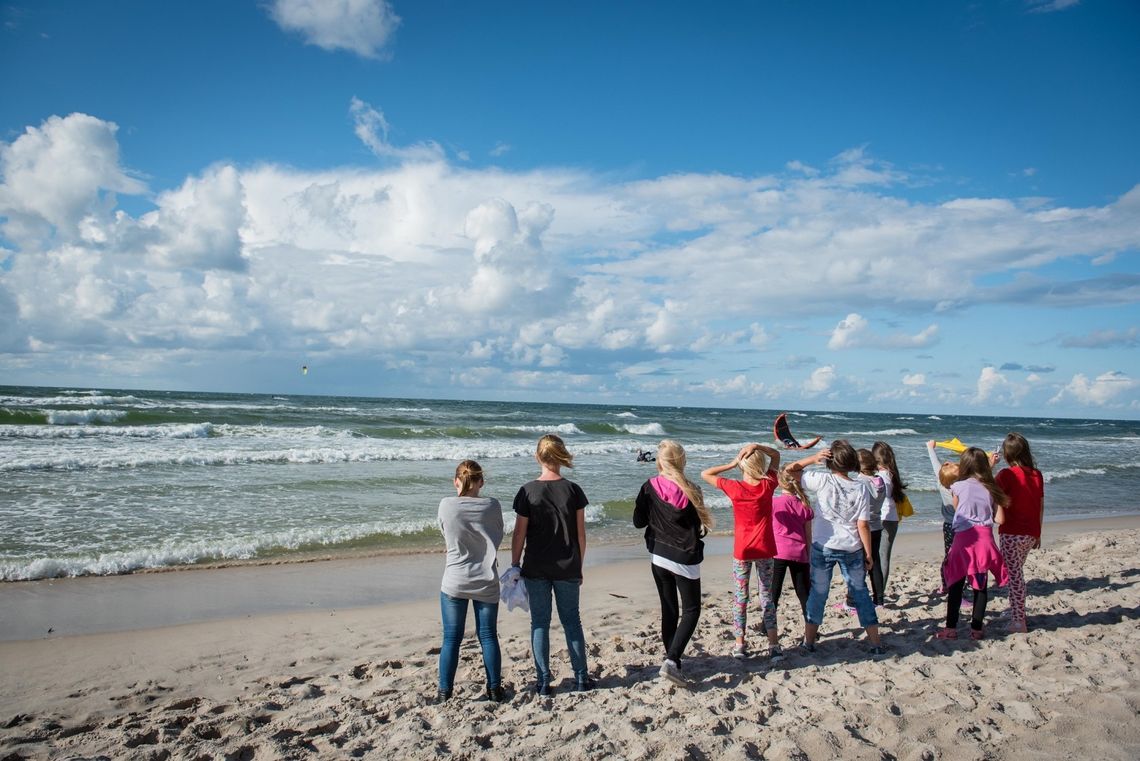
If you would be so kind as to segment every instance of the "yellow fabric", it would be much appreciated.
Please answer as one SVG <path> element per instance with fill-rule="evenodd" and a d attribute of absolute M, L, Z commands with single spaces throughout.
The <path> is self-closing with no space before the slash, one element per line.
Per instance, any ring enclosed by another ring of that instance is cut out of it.
<path fill-rule="evenodd" d="M 968 446 L 962 442 L 956 437 L 955 437 L 947 441 L 936 442 L 935 445 L 952 451 L 960 454 L 966 450 Z"/>
<path fill-rule="evenodd" d="M 904 496 L 903 500 L 896 505 L 898 514 L 900 518 L 909 517 L 914 515 L 914 510 L 908 496 Z"/>

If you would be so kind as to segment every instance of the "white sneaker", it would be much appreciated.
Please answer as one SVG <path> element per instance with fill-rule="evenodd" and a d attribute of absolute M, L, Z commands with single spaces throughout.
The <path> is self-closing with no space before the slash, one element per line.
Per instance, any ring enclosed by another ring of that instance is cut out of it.
<path fill-rule="evenodd" d="M 682 673 L 678 665 L 671 660 L 666 659 L 660 669 L 659 675 L 663 678 L 679 686 L 685 687 L 689 686 L 689 681 Z"/>
<path fill-rule="evenodd" d="M 743 659 L 747 657 L 747 651 L 746 646 L 742 643 L 736 643 L 734 647 L 732 654 L 733 658 L 739 659 Z"/>

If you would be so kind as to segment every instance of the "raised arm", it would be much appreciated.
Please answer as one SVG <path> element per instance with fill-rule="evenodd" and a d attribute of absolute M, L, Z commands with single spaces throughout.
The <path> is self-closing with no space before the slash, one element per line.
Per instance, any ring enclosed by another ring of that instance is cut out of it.
<path fill-rule="evenodd" d="M 770 461 L 769 466 L 769 470 L 778 472 L 781 459 L 781 454 L 777 449 L 763 444 L 755 444 L 755 447 L 768 456 Z"/>
<path fill-rule="evenodd" d="M 829 448 L 825 448 L 809 456 L 788 465 L 787 468 L 788 472 L 793 473 L 799 472 L 810 465 L 819 464 L 829 458 L 831 453 Z"/>
<path fill-rule="evenodd" d="M 715 487 L 717 478 L 720 474 L 732 469 L 738 467 L 742 459 L 748 455 L 756 445 L 744 445 L 733 460 L 727 463 L 710 467 L 701 472 L 701 478 L 709 485 Z"/>

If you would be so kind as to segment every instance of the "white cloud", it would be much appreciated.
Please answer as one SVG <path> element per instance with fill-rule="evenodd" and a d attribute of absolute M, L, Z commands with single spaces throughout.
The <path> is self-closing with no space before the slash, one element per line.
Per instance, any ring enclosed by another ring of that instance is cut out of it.
<path fill-rule="evenodd" d="M 347 50 L 367 58 L 380 58 L 401 21 L 386 0 L 273 0 L 269 7 L 270 16 L 285 31 L 300 33 L 306 42 L 326 50 Z"/>
<path fill-rule="evenodd" d="M 156 202 L 160 208 L 141 217 L 141 228 L 154 233 L 154 240 L 146 245 L 148 253 L 160 267 L 242 270 L 247 266 L 241 250 L 240 229 L 245 219 L 243 193 L 238 171 L 231 166 L 220 166 L 209 171 L 200 178 L 188 178 L 179 189 L 161 194 Z"/>
<path fill-rule="evenodd" d="M 750 397 L 756 397 L 761 395 L 765 392 L 766 386 L 763 382 L 755 382 L 750 380 L 743 374 L 739 374 L 724 380 L 710 379 L 699 384 L 698 388 L 719 396 Z"/>
<path fill-rule="evenodd" d="M 52 116 L 38 127 L 30 127 L 10 144 L 0 144 L 0 217 L 6 218 L 2 228 L 4 235 L 22 247 L 35 246 L 53 237 L 57 242 L 77 239 L 85 219 L 106 218 L 117 203 L 113 193 L 140 194 L 146 191 L 145 185 L 119 165 L 119 147 L 116 139 L 117 125 L 85 114 L 76 113 L 65 117 Z"/>
<path fill-rule="evenodd" d="M 1080 0 L 1024 0 L 1030 13 L 1050 13 L 1064 10 L 1068 8 L 1074 7 L 1080 3 Z"/>
<path fill-rule="evenodd" d="M 828 347 L 835 350 L 862 348 L 893 349 L 910 349 L 927 347 L 937 342 L 939 329 L 934 323 L 913 336 L 902 334 L 895 334 L 884 336 L 874 334 L 870 329 L 868 321 L 858 313 L 851 313 L 837 324 L 828 342 Z"/>
<path fill-rule="evenodd" d="M 492 157 L 499 157 L 504 155 L 510 151 L 512 147 L 511 145 L 501 142 L 497 142 L 495 146 L 489 152 Z"/>
<path fill-rule="evenodd" d="M 350 111 L 354 124 L 354 133 L 375 156 L 382 158 L 387 158 L 405 161 L 439 161 L 443 159 L 443 149 L 435 142 L 421 143 L 405 147 L 397 147 L 389 142 L 389 125 L 383 113 L 354 96 L 350 103 Z"/>
<path fill-rule="evenodd" d="M 924 374 L 920 373 L 915 373 L 913 374 L 907 374 L 903 376 L 902 381 L 903 385 L 913 387 L 923 386 L 926 382 L 926 378 Z"/>
<path fill-rule="evenodd" d="M 750 326 L 751 335 L 749 341 L 752 346 L 757 349 L 765 349 L 770 345 L 773 339 L 771 335 L 765 330 L 764 326 L 758 323 L 752 323 Z"/>
<path fill-rule="evenodd" d="M 852 377 L 838 383 L 834 367 L 814 360 L 825 341 L 833 348 L 924 348 L 939 340 L 938 325 L 896 333 L 860 314 L 873 288 L 876 312 L 893 319 L 933 309 L 946 299 L 946 282 L 957 284 L 952 308 L 1016 297 L 1017 303 L 1117 303 L 1134 297 L 1140 281 L 1120 273 L 1092 284 L 1049 280 L 1045 264 L 1140 248 L 1140 187 L 1101 207 L 1067 208 L 1007 199 L 960 198 L 940 203 L 899 200 L 876 186 L 846 184 L 837 178 L 849 166 L 880 167 L 859 148 L 813 175 L 735 177 L 719 174 L 684 174 L 629 181 L 581 170 L 542 167 L 521 171 L 452 165 L 434 143 L 395 147 L 381 111 L 354 99 L 355 129 L 385 163 L 305 172 L 272 164 L 209 167 L 153 197 L 154 209 L 135 217 L 115 205 L 114 194 L 146 190 L 120 163 L 114 124 L 83 116 L 54 117 L 0 147 L 5 235 L 15 250 L 0 252 L 0 346 L 25 353 L 33 345 L 59 357 L 110 355 L 120 367 L 162 363 L 162 351 L 255 351 L 270 355 L 316 353 L 386 362 L 416 358 L 406 372 L 426 384 L 479 379 L 489 390 L 548 371 L 568 388 L 581 388 L 581 377 L 627 390 L 649 388 L 681 398 L 695 389 L 717 393 L 743 374 L 766 399 L 855 394 Z M 824 341 L 816 319 L 822 298 L 844 318 Z M 966 396 L 967 390 L 917 384 L 918 372 L 902 390 Z M 992 386 L 988 403 L 1017 402 L 1019 390 Z M 1033 281 L 1001 286 L 1011 271 L 1033 273 Z M 882 375 L 880 386 L 898 390 L 897 375 Z M 78 184 L 71 184 L 67 156 L 76 158 Z M 625 366 L 653 368 L 645 373 L 622 373 Z M 861 402 L 883 389 L 868 388 Z M 1106 340 L 1129 339 L 1126 330 Z"/>
<path fill-rule="evenodd" d="M 831 388 L 836 378 L 836 374 L 834 366 L 828 365 L 815 369 L 804 383 L 802 388 L 804 395 L 810 398 L 827 392 Z"/>
<path fill-rule="evenodd" d="M 1059 403 L 1069 397 L 1083 404 L 1101 407 L 1110 405 L 1123 395 L 1137 389 L 1140 384 L 1122 372 L 1112 371 L 1101 374 L 1091 381 L 1083 374 L 1078 374 L 1051 399 L 1051 403 Z"/>
<path fill-rule="evenodd" d="M 977 405 L 987 405 L 991 406 L 1004 405 L 1016 406 L 1020 404 L 1032 386 L 1023 382 L 1014 383 L 992 366 L 987 366 L 982 368 L 976 383 L 976 391 L 970 403 Z"/>

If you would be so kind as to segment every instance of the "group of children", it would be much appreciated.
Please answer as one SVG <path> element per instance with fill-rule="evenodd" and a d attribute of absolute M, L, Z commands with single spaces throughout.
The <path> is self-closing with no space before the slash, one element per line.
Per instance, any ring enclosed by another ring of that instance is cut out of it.
<path fill-rule="evenodd" d="M 746 633 L 752 575 L 754 570 L 768 658 L 782 658 L 776 610 L 785 578 L 789 574 L 805 621 L 800 651 L 814 652 L 834 569 L 838 564 L 852 606 L 876 656 L 884 653 L 879 634 L 877 609 L 884 605 L 898 523 L 909 506 L 892 447 L 884 441 L 858 451 L 841 438 L 818 452 L 782 467 L 780 451 L 762 444 L 746 444 L 730 462 L 704 469 L 700 479 L 729 496 L 734 514 L 733 581 L 733 657 L 748 657 Z M 999 455 L 965 447 L 957 463 L 939 463 L 932 441 L 927 446 L 943 501 L 945 551 L 941 583 L 947 602 L 946 624 L 934 636 L 954 640 L 966 582 L 974 589 L 971 637 L 982 639 L 989 573 L 1010 589 L 1010 631 L 1026 632 L 1024 563 L 1029 550 L 1040 546 L 1044 483 L 1024 436 L 1010 432 L 1000 452 L 1008 466 L 993 476 Z M 549 435 L 540 439 L 535 458 L 542 469 L 539 478 L 523 486 L 515 499 L 516 524 L 512 544 L 512 564 L 527 588 L 531 614 L 532 651 L 536 666 L 535 693 L 548 696 L 553 690 L 549 665 L 549 632 L 553 597 L 566 637 L 577 691 L 592 689 L 578 604 L 585 547 L 584 492 L 559 472 L 573 463 L 560 437 Z M 663 440 L 656 451 L 657 475 L 643 484 L 635 500 L 633 526 L 643 529 L 661 609 L 662 677 L 681 686 L 689 684 L 681 662 L 701 614 L 701 573 L 705 536 L 715 525 L 700 488 L 685 475 L 686 453 L 677 441 Z M 503 700 L 491 597 L 498 575 L 495 551 L 504 534 L 498 501 L 477 496 L 483 477 L 471 478 L 473 462 L 465 461 L 455 475 L 458 498 L 447 498 L 440 505 L 440 523 L 449 551 L 441 597 L 445 641 L 440 656 L 439 699 L 450 698 L 467 599 L 478 600 L 476 618 L 487 674 L 489 699 Z M 993 541 L 992 526 L 999 525 L 1001 548 Z M 739 468 L 739 481 L 721 476 Z"/>

